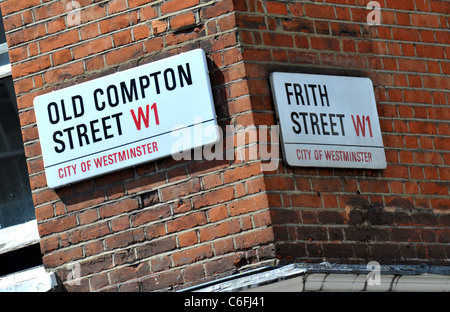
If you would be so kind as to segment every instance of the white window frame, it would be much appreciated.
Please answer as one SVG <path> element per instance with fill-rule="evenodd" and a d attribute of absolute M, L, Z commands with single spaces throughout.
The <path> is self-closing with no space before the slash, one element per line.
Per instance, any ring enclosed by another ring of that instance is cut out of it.
<path fill-rule="evenodd" d="M 35 244 L 39 243 L 40 239 L 38 231 L 37 222 L 36 218 L 34 220 L 0 229 L 0 254 L 6 253 L 15 250 Z"/>
<path fill-rule="evenodd" d="M 9 62 L 8 64 L 2 65 L 0 65 L 0 79 L 8 76 L 12 75 L 11 69 L 11 65 Z M 0 54 L 7 53 L 8 49 L 7 43 L 2 43 L 4 44 L 0 44 Z"/>
<path fill-rule="evenodd" d="M 0 228 L 0 254 L 6 253 L 11 251 L 32 245 L 39 242 L 40 238 L 38 233 L 37 220 L 36 219 L 20 224 L 14 225 L 4 228 Z M 5 78 L 12 75 L 10 61 L 8 64 L 0 65 L 0 79 Z M 7 43 L 2 43 L 0 46 L 0 54 L 8 53 L 8 48 Z"/>

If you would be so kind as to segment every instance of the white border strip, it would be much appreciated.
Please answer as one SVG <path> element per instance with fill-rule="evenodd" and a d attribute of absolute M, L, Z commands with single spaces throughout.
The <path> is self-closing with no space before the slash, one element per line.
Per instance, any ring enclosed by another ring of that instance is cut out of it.
<path fill-rule="evenodd" d="M 0 279 L 0 292 L 45 292 L 50 290 L 56 287 L 57 283 L 55 275 L 52 271 L 51 273 L 46 272 L 43 265 L 28 270 L 8 275 Z"/>
<path fill-rule="evenodd" d="M 33 220 L 28 222 L 21 224 L 4 228 L 0 230 L 0 254 L 5 253 L 37 243 L 39 243 L 40 239 L 38 232 L 37 221 Z"/>

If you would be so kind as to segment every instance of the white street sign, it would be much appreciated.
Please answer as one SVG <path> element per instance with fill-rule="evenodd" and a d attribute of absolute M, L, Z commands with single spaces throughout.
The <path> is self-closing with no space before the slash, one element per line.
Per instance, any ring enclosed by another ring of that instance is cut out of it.
<path fill-rule="evenodd" d="M 274 72 L 270 76 L 270 80 L 277 117 L 280 125 L 284 159 L 288 165 L 293 166 L 382 169 L 386 168 L 386 161 L 373 88 L 372 81 L 368 78 Z"/>
<path fill-rule="evenodd" d="M 189 141 L 182 144 L 184 151 L 218 141 L 217 123 L 204 50 L 198 49 L 158 61 L 113 74 L 36 97 L 34 101 L 34 105 L 48 187 L 54 188 L 172 155 L 174 143 L 178 143 L 180 134 Z"/>

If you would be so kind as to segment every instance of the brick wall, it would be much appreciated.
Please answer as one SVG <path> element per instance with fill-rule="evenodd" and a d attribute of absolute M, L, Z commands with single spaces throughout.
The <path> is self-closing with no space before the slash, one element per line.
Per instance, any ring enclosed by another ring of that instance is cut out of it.
<path fill-rule="evenodd" d="M 338 1 L 192 0 L 151 1 L 147 0 L 79 1 L 80 11 L 70 11 L 69 1 L 7 0 L 1 3 L 8 43 L 31 184 L 45 267 L 56 272 L 70 291 L 118 290 L 123 291 L 169 289 L 204 281 L 251 266 L 293 261 L 321 261 L 324 257 L 331 262 L 424 262 L 441 263 L 448 260 L 449 208 L 448 170 L 449 166 L 448 77 L 449 70 L 448 3 L 441 1 L 381 1 L 381 26 L 368 26 L 366 1 Z M 196 48 L 206 51 L 217 116 L 225 135 L 227 126 L 234 126 L 232 159 L 178 161 L 168 158 L 54 190 L 47 187 L 32 102 L 36 96 Z M 247 131 L 251 126 L 274 125 L 275 119 L 268 78 L 271 71 L 281 71 L 370 77 L 374 84 L 388 167 L 383 171 L 340 169 L 288 168 L 281 161 L 275 170 L 262 171 L 260 158 L 249 157 L 256 142 Z M 72 267 L 78 267 L 79 274 L 73 281 Z M 235 143 L 244 136 L 244 144 Z"/>
<path fill-rule="evenodd" d="M 334 0 L 329 1 L 249 1 L 240 7 L 236 16 L 242 40 L 242 50 L 249 80 L 249 91 L 254 102 L 269 104 L 257 112 L 265 116 L 263 123 L 274 118 L 267 78 L 272 71 L 279 71 L 369 77 L 373 81 L 388 165 L 383 171 L 339 169 L 291 168 L 281 165 L 276 172 L 267 172 L 264 176 L 266 190 L 270 200 L 271 214 L 277 245 L 277 257 L 285 261 L 320 261 L 324 258 L 331 262 L 357 262 L 375 260 L 385 263 L 405 263 L 418 262 L 449 263 L 449 146 L 449 110 L 448 101 L 450 85 L 449 74 L 449 3 L 444 1 L 381 1 L 381 25 L 372 26 L 367 23 L 367 16 L 371 11 L 366 8 L 367 1 Z"/>
<path fill-rule="evenodd" d="M 261 187 L 261 174 L 257 160 L 246 162 L 236 157 L 231 160 L 178 161 L 168 158 L 54 190 L 47 187 L 32 103 L 35 96 L 196 48 L 202 48 L 207 53 L 214 96 L 219 122 L 225 129 L 225 125 L 242 124 L 241 120 L 249 120 L 251 108 L 244 79 L 245 70 L 239 48 L 232 1 L 147 1 L 120 0 L 116 1 L 80 1 L 80 25 L 69 26 L 66 1 L 35 2 L 7 1 L 2 3 L 21 122 L 33 196 L 36 209 L 44 263 L 47 269 L 56 271 L 62 281 L 73 278 L 72 265 L 78 266 L 81 276 L 73 285 L 65 284 L 69 290 L 77 291 L 118 289 L 122 291 L 161 289 L 230 273 L 250 264 L 274 259 L 273 232 L 268 226 L 270 221 L 267 199 Z"/>

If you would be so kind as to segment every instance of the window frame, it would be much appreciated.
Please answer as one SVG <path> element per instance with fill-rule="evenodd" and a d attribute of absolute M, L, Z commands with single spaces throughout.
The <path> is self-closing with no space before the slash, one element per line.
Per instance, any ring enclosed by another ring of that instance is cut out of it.
<path fill-rule="evenodd" d="M 0 64 L 0 79 L 12 75 L 10 62 L 7 63 L 9 64 Z M 3 43 L 1 44 L 0 45 L 0 54 L 7 53 L 8 53 L 8 48 L 7 43 Z"/>
<path fill-rule="evenodd" d="M 37 221 L 35 218 L 34 220 L 0 229 L 0 254 L 2 254 L 25 247 L 35 244 L 40 242 L 40 237 L 38 231 Z"/>
<path fill-rule="evenodd" d="M 38 243 L 40 240 L 38 230 L 36 216 L 34 219 L 27 222 L 21 223 L 3 228 L 0 228 L 0 254 L 2 254 L 15 250 Z M 6 64 L 0 64 L 0 79 L 6 78 L 12 75 L 10 61 Z M 6 42 L 0 44 L 0 54 L 8 53 L 8 47 Z"/>
<path fill-rule="evenodd" d="M 46 272 L 44 265 L 42 264 L 37 266 L 14 272 L 0 277 L 0 292 L 19 292 L 42 291 L 48 291 L 57 287 L 58 283 L 54 272 Z M 25 222 L 12 225 L 0 229 L 0 256 L 8 253 L 40 243 L 40 239 L 36 217 L 34 214 L 34 219 Z M 0 43 L 0 55 L 4 54 L 8 54 L 8 61 L 4 63 L 0 63 L 0 80 L 11 76 L 14 85 L 9 57 L 7 42 Z M 0 28 L 4 33 L 3 22 L 3 17 L 0 10 Z"/>

